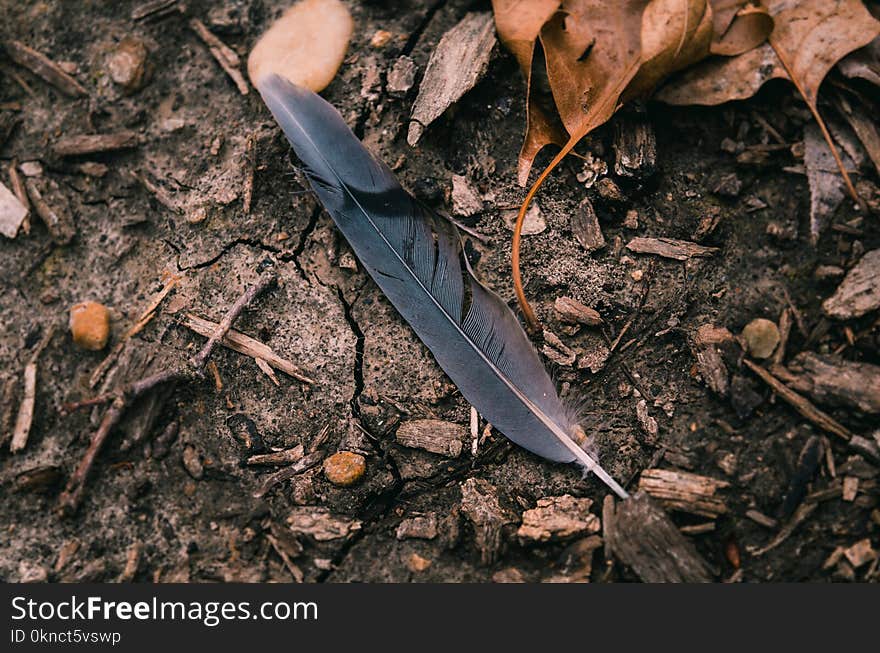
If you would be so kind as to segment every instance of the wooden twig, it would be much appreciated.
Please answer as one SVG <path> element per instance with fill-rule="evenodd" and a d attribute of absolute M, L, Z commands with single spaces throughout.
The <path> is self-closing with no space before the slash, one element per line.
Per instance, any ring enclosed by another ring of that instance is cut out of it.
<path fill-rule="evenodd" d="M 744 359 L 743 363 L 773 389 L 777 395 L 787 402 L 804 417 L 823 430 L 848 441 L 854 436 L 851 432 L 831 417 L 818 409 L 808 400 L 789 388 L 766 370 L 748 359 Z"/>
<path fill-rule="evenodd" d="M 54 326 L 51 326 L 38 344 L 24 370 L 24 391 L 10 445 L 10 452 L 15 453 L 21 450 L 26 446 L 32 424 L 36 397 L 37 361 L 40 354 L 48 344 L 54 334 Z"/>
<path fill-rule="evenodd" d="M 91 440 L 87 450 L 59 498 L 58 507 L 62 514 L 70 515 L 76 510 L 80 503 L 87 479 L 97 456 L 107 438 L 124 415 L 128 407 L 141 396 L 159 386 L 167 383 L 198 380 L 202 378 L 204 366 L 216 347 L 217 342 L 226 334 L 220 327 L 224 326 L 227 331 L 239 315 L 258 295 L 276 282 L 277 278 L 274 272 L 268 271 L 263 274 L 255 285 L 248 288 L 232 306 L 213 335 L 194 358 L 187 364 L 153 374 L 131 383 L 116 395 Z"/>
<path fill-rule="evenodd" d="M 168 14 L 177 9 L 178 0 L 150 0 L 132 10 L 131 17 L 132 21 L 140 21 L 153 16 L 163 16 Z"/>
<path fill-rule="evenodd" d="M 58 156 L 76 156 L 114 151 L 136 147 L 140 144 L 140 136 L 134 131 L 121 131 L 120 132 L 100 134 L 82 134 L 63 137 L 57 141 L 53 147 L 54 153 Z"/>
<path fill-rule="evenodd" d="M 264 361 L 273 368 L 282 372 L 304 383 L 314 384 L 314 380 L 305 375 L 291 362 L 281 357 L 265 344 L 231 328 L 220 341 L 222 345 L 232 350 Z M 208 337 L 214 332 L 218 324 L 191 314 L 186 314 L 182 321 L 183 325 L 201 335 Z"/>
<path fill-rule="evenodd" d="M 4 43 L 6 54 L 16 63 L 26 68 L 36 75 L 57 88 L 62 92 L 71 97 L 81 97 L 89 94 L 75 79 L 65 72 L 54 62 L 44 55 L 16 40 L 11 40 Z"/>
<path fill-rule="evenodd" d="M 211 32 L 199 19 L 193 18 L 189 24 L 192 29 L 208 47 L 213 57 L 234 82 L 242 95 L 248 95 L 249 87 L 240 70 L 240 59 L 236 53 Z"/>
<path fill-rule="evenodd" d="M 246 169 L 243 193 L 243 204 L 242 209 L 245 216 L 250 214 L 252 206 L 255 177 L 255 173 L 257 164 L 257 140 L 255 132 L 248 136 L 246 148 Z"/>
<path fill-rule="evenodd" d="M 305 456 L 293 464 L 265 478 L 258 488 L 253 494 L 253 498 L 261 498 L 273 488 L 277 484 L 288 480 L 304 472 L 318 464 L 324 459 L 324 451 L 316 451 Z"/>

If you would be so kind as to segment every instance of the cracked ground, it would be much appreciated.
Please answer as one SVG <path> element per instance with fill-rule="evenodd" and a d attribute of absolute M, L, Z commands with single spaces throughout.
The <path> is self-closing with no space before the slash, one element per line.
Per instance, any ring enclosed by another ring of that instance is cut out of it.
<path fill-rule="evenodd" d="M 19 376 L 35 345 L 53 324 L 58 330 L 40 358 L 35 418 L 25 451 L 0 453 L 0 579 L 113 581 L 123 575 L 130 550 L 139 551 L 134 581 L 291 581 L 291 572 L 265 537 L 304 506 L 353 527 L 343 538 L 300 537 L 290 550 L 306 581 L 480 581 L 514 577 L 535 581 L 559 577 L 569 543 L 524 544 L 514 533 L 521 515 L 541 498 L 567 494 L 591 500 L 598 515 L 606 489 L 575 469 L 542 461 L 492 432 L 473 455 L 469 440 L 455 459 L 402 446 L 394 436 L 403 421 L 430 417 L 468 427 L 471 409 L 361 268 L 305 185 L 285 141 L 255 91 L 242 97 L 180 15 L 133 23 L 131 2 L 42 3 L 0 0 L 2 39 L 19 39 L 59 61 L 72 61 L 91 96 L 72 101 L 36 78 L 27 77 L 28 93 L 0 65 L 0 101 L 20 105 L 21 123 L 0 152 L 2 163 L 38 162 L 57 186 L 50 199 L 73 214 L 78 235 L 69 246 L 55 246 L 36 218 L 30 234 L 0 241 L 0 381 Z M 646 108 L 658 142 L 658 171 L 643 179 L 622 180 L 623 203 L 605 203 L 577 182 L 578 163 L 562 166 L 537 196 L 547 229 L 523 242 L 525 288 L 549 328 L 563 333 L 551 310 L 554 298 L 568 295 L 600 311 L 606 327 L 563 336 L 571 348 L 613 341 L 626 328 L 626 345 L 595 369 L 552 368 L 565 396 L 580 406 L 582 426 L 595 437 L 603 466 L 624 483 L 665 459 L 731 483 L 724 496 L 729 509 L 715 529 L 692 538 L 720 580 L 735 572 L 726 550 L 764 545 L 771 535 L 743 515 L 750 507 L 774 513 L 810 428 L 751 378 L 747 382 L 760 401 L 756 413 L 742 418 L 695 377 L 686 335 L 709 321 L 737 332 L 755 316 L 776 319 L 790 298 L 812 325 L 820 318 L 820 301 L 834 290 L 811 281 L 816 264 L 839 262 L 853 238 L 843 232 L 828 236 L 816 250 L 772 239 L 767 230 L 771 221 L 804 236 L 810 197 L 803 177 L 781 172 L 786 157 L 766 167 L 742 167 L 718 146 L 725 138 L 760 139 L 753 115 L 765 115 L 795 141 L 804 123 L 777 115 L 794 101 L 789 87 L 772 84 L 751 101 L 715 109 Z M 373 152 L 395 166 L 403 184 L 435 208 L 449 211 L 452 174 L 465 175 L 487 199 L 486 210 L 467 223 L 489 239 L 467 241 L 478 275 L 506 299 L 512 298 L 509 237 L 502 214 L 522 201 L 515 168 L 524 119 L 522 82 L 513 59 L 497 48 L 485 79 L 429 128 L 417 148 L 406 146 L 405 132 L 416 88 L 403 98 L 386 94 L 382 79 L 398 56 L 411 56 L 421 73 L 440 37 L 470 10 L 486 10 L 488 2 L 402 2 L 350 2 L 356 26 L 348 57 L 325 95 Z M 310 386 L 279 373 L 277 386 L 246 356 L 221 348 L 212 357 L 221 381 L 182 386 L 162 400 L 145 443 L 123 448 L 144 407 L 125 419 L 101 452 L 75 517 L 61 518 L 55 510 L 58 493 L 83 454 L 100 418 L 100 408 L 63 414 L 63 404 L 93 396 L 87 381 L 106 353 L 77 350 L 67 334 L 67 310 L 78 301 L 95 300 L 111 308 L 113 346 L 171 274 L 182 278 L 153 321 L 130 341 L 98 392 L 192 355 L 205 341 L 178 323 L 186 312 L 216 321 L 267 266 L 276 270 L 279 285 L 258 298 L 235 323 L 235 328 L 269 345 L 316 381 Z M 745 580 L 827 579 L 822 564 L 832 550 L 870 532 L 864 505 L 821 504 L 809 522 L 769 554 L 741 560 Z M 350 450 L 366 457 L 366 473 L 353 487 L 334 487 L 316 467 L 253 498 L 269 471 L 244 464 L 253 452 L 313 445 L 317 440 L 324 451 Z M 214 3 L 193 0 L 186 5 L 243 56 L 285 3 L 268 0 Z M 707 213 L 719 216 L 719 227 L 705 243 L 722 249 L 714 259 L 682 262 L 622 255 L 620 246 L 635 234 L 689 239 Z M 462 483 L 472 478 L 488 481 L 511 522 L 503 527 L 496 555 L 485 558 L 472 523 L 461 514 Z M 123 130 L 138 131 L 138 148 L 87 158 L 108 167 L 102 178 L 82 174 L 81 159 L 57 158 L 49 146 L 62 135 Z M 131 33 L 146 41 L 153 73 L 147 86 L 126 96 L 107 78 L 104 61 L 117 42 Z M 607 247 L 588 255 L 573 236 L 569 218 L 585 195 L 595 198 Z M 426 514 L 438 518 L 439 532 L 432 538 L 397 538 L 401 521 Z M 614 120 L 581 147 L 613 163 Z M 639 427 L 634 389 L 647 401 L 660 433 L 652 441 Z M 721 198 L 711 191 L 720 175 L 736 172 L 744 184 L 739 198 Z M 174 419 L 180 429 L 166 456 L 157 456 L 152 441 Z M 597 551 L 593 580 L 633 580 L 625 568 L 605 568 Z M 255 165 L 251 211 L 242 210 L 248 165 Z M 172 211 L 131 173 L 150 180 L 177 208 Z M 869 251 L 880 242 L 875 221 L 861 238 Z M 377 29 L 396 35 L 382 49 L 369 45 Z M 622 225 L 629 209 L 639 212 L 638 233 Z M 181 463 L 186 452 L 201 461 L 199 475 Z M 747 209 L 751 197 L 760 197 L 765 208 Z"/>

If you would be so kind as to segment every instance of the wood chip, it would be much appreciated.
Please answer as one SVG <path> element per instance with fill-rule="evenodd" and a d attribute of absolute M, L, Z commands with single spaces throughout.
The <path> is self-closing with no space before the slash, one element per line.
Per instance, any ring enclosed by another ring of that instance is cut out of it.
<path fill-rule="evenodd" d="M 675 582 L 704 583 L 712 580 L 708 565 L 698 553 L 693 545 L 672 522 L 664 511 L 645 493 L 639 492 L 628 499 L 618 503 L 611 502 L 611 506 L 603 510 L 603 519 L 613 521 L 613 528 L 605 530 L 605 542 L 620 562 L 630 567 L 645 583 Z"/>
<path fill-rule="evenodd" d="M 880 248 L 868 252 L 862 256 L 861 260 L 850 270 L 832 297 L 824 301 L 822 307 L 825 314 L 829 317 L 840 320 L 853 319 L 880 308 Z"/>
<path fill-rule="evenodd" d="M 0 183 L 0 233 L 7 238 L 12 239 L 16 237 L 21 226 L 25 220 L 29 212 L 27 208 L 12 191 L 7 188 L 4 184 Z"/>
<path fill-rule="evenodd" d="M 245 355 L 262 359 L 273 368 L 286 374 L 304 383 L 313 384 L 313 380 L 306 376 L 291 362 L 282 358 L 266 345 L 231 328 L 221 340 L 222 345 Z M 191 314 L 186 314 L 182 321 L 183 325 L 201 335 L 209 338 L 217 330 L 218 324 Z"/>
<path fill-rule="evenodd" d="M 877 554 L 872 547 L 871 540 L 867 537 L 844 549 L 843 554 L 854 568 L 858 568 L 867 563 L 877 558 Z"/>
<path fill-rule="evenodd" d="M 625 177 L 646 177 L 654 173 L 656 166 L 656 137 L 652 126 L 644 115 L 628 115 L 622 114 L 617 116 L 614 122 L 615 126 L 615 132 L 613 146 L 615 153 L 615 171 L 617 175 Z"/>
<path fill-rule="evenodd" d="M 779 378 L 795 390 L 806 393 L 820 403 L 851 408 L 870 414 L 880 413 L 880 366 L 867 363 L 851 362 L 834 355 L 821 355 L 810 352 L 803 352 L 794 358 L 786 368 L 773 367 L 773 370 Z"/>
<path fill-rule="evenodd" d="M 488 67 L 490 56 L 496 42 L 494 21 L 491 12 L 471 12 L 443 36 L 430 57 L 413 107 L 407 140 L 410 146 L 415 146 L 428 126 L 476 84 L 484 75 Z"/>
<path fill-rule="evenodd" d="M 432 513 L 422 516 L 415 516 L 402 520 L 396 531 L 396 539 L 400 540 L 411 539 L 420 539 L 431 540 L 437 537 L 438 533 L 438 523 L 436 514 Z"/>
<path fill-rule="evenodd" d="M 345 538 L 360 530 L 362 525 L 360 521 L 333 514 L 326 508 L 315 506 L 305 506 L 292 509 L 287 519 L 287 523 L 291 532 L 297 535 L 304 535 L 312 538 L 317 541 L 322 542 Z"/>
<path fill-rule="evenodd" d="M 418 419 L 404 422 L 398 428 L 396 435 L 396 441 L 403 446 L 420 449 L 452 458 L 458 457 L 462 451 L 463 443 L 467 438 L 467 429 L 455 423 L 431 419 Z"/>
<path fill-rule="evenodd" d="M 541 542 L 556 541 L 596 533 L 600 530 L 600 519 L 589 511 L 593 502 L 590 498 L 578 499 L 566 494 L 561 496 L 541 498 L 534 509 L 526 510 L 522 515 L 522 524 L 516 534 L 522 541 Z"/>
<path fill-rule="evenodd" d="M 745 517 L 766 528 L 774 530 L 778 527 L 778 521 L 756 510 L 752 509 L 745 512 Z"/>
<path fill-rule="evenodd" d="M 61 138 L 53 146 L 54 153 L 59 156 L 76 156 L 107 152 L 137 147 L 140 143 L 139 135 L 132 131 L 121 131 L 116 133 L 98 134 L 90 134 L 67 136 Z"/>
<path fill-rule="evenodd" d="M 578 207 L 571 215 L 571 229 L 573 234 L 584 249 L 588 252 L 592 252 L 605 247 L 606 242 L 599 224 L 596 212 L 589 198 L 585 197 L 580 203 Z"/>
<path fill-rule="evenodd" d="M 650 254 L 681 261 L 687 260 L 694 257 L 706 257 L 711 256 L 721 250 L 714 247 L 707 247 L 688 241 L 666 238 L 656 238 L 638 237 L 631 240 L 626 246 L 630 251 L 641 254 Z"/>
<path fill-rule="evenodd" d="M 4 43 L 7 55 L 16 63 L 22 66 L 52 85 L 65 94 L 71 97 L 80 97 L 88 95 L 87 90 L 57 64 L 44 55 L 16 40 L 11 40 Z"/>
<path fill-rule="evenodd" d="M 240 59 L 236 53 L 211 32 L 199 19 L 194 18 L 189 21 L 190 27 L 208 47 L 212 55 L 227 74 L 234 82 L 242 95 L 248 95 L 249 87 L 240 69 Z"/>
<path fill-rule="evenodd" d="M 652 496 L 668 509 L 691 513 L 711 518 L 715 518 L 727 512 L 727 508 L 721 497 L 717 496 L 717 491 L 730 486 L 727 482 L 693 473 L 656 469 L 645 469 L 640 476 L 639 490 Z"/>
<path fill-rule="evenodd" d="M 251 456 L 247 459 L 246 464 L 250 466 L 259 465 L 277 466 L 284 465 L 289 465 L 298 461 L 304 456 L 304 448 L 302 443 L 294 447 L 284 450 L 263 454 L 259 454 Z"/>
<path fill-rule="evenodd" d="M 842 497 L 843 501 L 850 502 L 854 501 L 857 495 L 859 487 L 859 481 L 858 477 L 848 476 L 843 478 L 842 485 Z"/>
<path fill-rule="evenodd" d="M 10 443 L 10 452 L 15 453 L 23 449 L 27 444 L 32 424 L 35 405 L 37 373 L 37 359 L 54 335 L 54 327 L 49 327 L 43 337 L 34 350 L 29 361 L 26 365 L 23 375 L 23 394 Z"/>
<path fill-rule="evenodd" d="M 789 388 L 766 370 L 748 359 L 744 359 L 743 363 L 773 389 L 776 394 L 792 406 L 804 417 L 812 422 L 821 429 L 838 436 L 847 441 L 854 437 L 851 432 L 828 415 L 816 408 L 808 400 Z"/>
<path fill-rule="evenodd" d="M 471 522 L 474 529 L 476 544 L 481 553 L 481 560 L 484 565 L 492 565 L 497 558 L 501 545 L 502 527 L 514 521 L 513 517 L 501 507 L 495 487 L 484 479 L 469 478 L 460 485 L 462 496 L 461 511 Z"/>
<path fill-rule="evenodd" d="M 554 308 L 559 317 L 560 321 L 571 324 L 581 324 L 589 326 L 597 326 L 602 325 L 603 321 L 599 313 L 593 309 L 572 298 L 563 296 L 557 298 L 554 302 Z"/>
<path fill-rule="evenodd" d="M 25 181 L 27 193 L 36 213 L 43 221 L 54 243 L 58 245 L 65 245 L 70 243 L 76 235 L 76 226 L 66 206 L 50 206 L 44 195 L 51 191 L 54 198 L 59 202 L 60 194 L 55 183 L 44 178 L 31 177 Z"/>

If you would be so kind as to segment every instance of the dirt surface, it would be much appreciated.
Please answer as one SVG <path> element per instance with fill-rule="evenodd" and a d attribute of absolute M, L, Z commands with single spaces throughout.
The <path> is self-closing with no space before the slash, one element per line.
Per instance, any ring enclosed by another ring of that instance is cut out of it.
<path fill-rule="evenodd" d="M 78 235 L 68 246 L 54 246 L 42 222 L 33 215 L 31 232 L 0 243 L 0 381 L 15 377 L 17 409 L 21 372 L 41 338 L 53 324 L 58 331 L 40 356 L 34 424 L 24 451 L 0 453 L 0 576 L 3 580 L 288 581 L 293 577 L 266 535 L 284 530 L 291 513 L 333 520 L 345 535 L 329 539 L 301 533 L 286 549 L 307 581 L 465 581 L 565 579 L 577 540 L 526 542 L 515 534 L 523 514 L 542 498 L 564 495 L 593 499 L 592 512 L 600 516 L 605 487 L 571 467 L 546 463 L 492 432 L 472 457 L 470 437 L 456 459 L 396 444 L 395 433 L 401 421 L 433 417 L 468 427 L 470 408 L 363 271 L 305 187 L 284 140 L 255 91 L 243 97 L 186 22 L 196 16 L 242 56 L 287 2 L 187 2 L 187 13 L 134 22 L 131 2 L 0 2 L 2 39 L 19 39 L 58 62 L 71 62 L 90 97 L 72 100 L 8 60 L 0 60 L 0 101 L 22 121 L 0 151 L 4 172 L 12 160 L 41 163 L 44 177 L 58 184 L 46 200 L 73 215 Z M 537 200 L 548 228 L 524 239 L 524 278 L 545 326 L 576 351 L 597 353 L 628 329 L 607 361 L 595 370 L 553 366 L 565 396 L 582 406 L 582 426 L 595 436 L 603 466 L 633 488 L 645 468 L 681 469 L 729 482 L 719 493 L 728 509 L 710 529 L 690 536 L 720 581 L 863 580 L 872 568 L 823 564 L 837 547 L 878 538 L 876 464 L 830 438 L 835 474 L 859 477 L 863 487 L 851 502 L 832 492 L 779 546 L 758 554 L 778 533 L 744 516 L 751 509 L 778 519 L 805 444 L 818 431 L 779 399 L 733 355 L 728 364 L 733 380 L 730 397 L 715 396 L 698 375 L 689 337 L 707 322 L 737 333 L 755 317 L 776 321 L 791 299 L 806 329 L 792 328 L 787 358 L 801 351 L 837 351 L 850 360 L 880 363 L 875 314 L 848 323 L 822 322 L 820 305 L 840 280 L 815 281 L 818 265 L 849 266 L 880 244 L 877 216 L 868 216 L 855 230 L 826 232 L 815 250 L 808 245 L 809 193 L 804 175 L 790 172 L 808 115 L 788 85 L 778 81 L 747 102 L 711 109 L 681 109 L 651 104 L 641 116 L 657 134 L 657 168 L 627 179 L 615 176 L 612 142 L 620 115 L 578 148 L 605 160 L 625 197 L 609 201 L 576 180 L 582 162 L 573 156 L 543 188 Z M 524 197 L 514 170 L 524 122 L 523 85 L 512 57 L 497 48 L 485 79 L 427 130 L 417 148 L 406 146 L 406 123 L 418 84 L 402 99 L 385 93 L 383 78 L 399 55 L 411 56 L 421 74 L 436 43 L 468 10 L 487 10 L 482 2 L 349 3 L 357 26 L 347 60 L 325 94 L 373 151 L 397 166 L 402 182 L 432 206 L 449 211 L 452 174 L 465 175 L 485 197 L 485 211 L 466 222 L 492 240 L 468 242 L 480 277 L 510 299 L 509 235 L 502 216 Z M 278 387 L 247 357 L 223 348 L 213 356 L 221 380 L 180 386 L 160 404 L 144 444 L 121 450 L 144 408 L 132 412 L 102 449 L 75 517 L 60 517 L 55 510 L 60 491 L 82 456 L 104 410 L 100 407 L 63 414 L 62 406 L 139 377 L 146 359 L 152 371 L 191 355 L 205 341 L 177 323 L 186 311 L 216 321 L 266 267 L 275 267 L 280 284 L 257 299 L 234 326 L 274 348 L 316 381 L 311 387 L 280 373 Z M 107 353 L 77 350 L 67 330 L 67 309 L 78 301 L 97 300 L 112 309 L 112 348 L 171 274 L 183 277 L 151 323 L 129 342 L 108 379 L 93 392 L 87 380 Z M 253 493 L 273 470 L 243 464 L 251 454 L 312 444 L 326 426 L 322 451 L 352 450 L 366 457 L 366 475 L 352 488 L 331 485 L 319 465 L 255 499 Z M 713 257 L 682 262 L 628 253 L 623 246 L 634 236 L 692 239 L 702 219 L 715 214 L 720 221 L 701 244 L 721 248 Z M 502 525 L 498 550 L 485 555 L 474 520 L 462 511 L 462 483 L 472 478 L 487 481 L 509 523 Z M 142 90 L 127 95 L 109 79 L 106 60 L 128 34 L 146 42 L 152 75 Z M 53 156 L 51 145 L 64 135 L 136 130 L 141 145 L 126 151 L 76 158 Z M 607 246 L 588 255 L 572 234 L 570 218 L 584 197 L 593 198 Z M 573 330 L 560 323 L 551 307 L 558 296 L 570 296 L 599 311 L 606 326 Z M 748 147 L 772 142 L 760 120 L 771 123 L 786 142 L 759 163 L 742 164 L 720 146 L 725 138 Z M 852 410 L 821 407 L 856 433 L 869 437 L 877 422 Z M 417 515 L 437 521 L 436 536 L 398 539 L 399 524 Z M 590 576 L 597 582 L 637 578 L 621 564 L 607 566 L 598 547 Z M 250 136 L 257 142 L 253 208 L 242 210 Z M 815 492 L 837 484 L 824 457 L 802 491 Z M 175 419 L 180 432 L 163 458 L 152 441 Z M 640 396 L 659 427 L 657 436 L 646 435 L 635 413 Z M 172 212 L 130 174 L 133 170 L 156 185 L 179 209 Z M 720 178 L 733 174 L 742 184 L 732 196 L 715 192 Z M 88 176 L 77 166 L 88 160 L 108 166 L 104 177 Z M 673 512 L 678 526 L 704 524 L 708 518 Z M 369 44 L 380 28 L 394 35 L 381 49 Z M 846 201 L 834 223 L 858 217 Z M 637 229 L 622 224 L 631 209 L 638 211 Z M 131 551 L 138 551 L 134 574 L 124 572 Z"/>

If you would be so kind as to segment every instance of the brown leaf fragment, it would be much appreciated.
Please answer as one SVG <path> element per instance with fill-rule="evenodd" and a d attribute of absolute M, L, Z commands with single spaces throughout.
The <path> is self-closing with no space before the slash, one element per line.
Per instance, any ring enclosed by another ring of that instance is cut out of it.
<path fill-rule="evenodd" d="M 613 522 L 613 527 L 605 531 L 605 545 L 621 563 L 629 567 L 646 583 L 674 582 L 697 583 L 711 582 L 712 578 L 707 564 L 692 544 L 679 530 L 664 511 L 645 492 L 639 492 L 623 502 L 614 502 L 612 497 L 603 508 L 603 522 Z"/>
<path fill-rule="evenodd" d="M 712 13 L 713 35 L 710 50 L 712 54 L 728 56 L 734 56 L 750 50 L 762 44 L 773 29 L 774 21 L 765 7 L 740 0 L 710 0 Z"/>
<path fill-rule="evenodd" d="M 493 0 L 492 4 L 498 36 L 502 43 L 516 58 L 526 83 L 526 132 L 518 160 L 518 183 L 522 186 L 526 185 L 533 161 L 543 147 L 550 144 L 563 145 L 567 139 L 565 132 L 541 105 L 535 93 L 534 64 L 535 43 L 542 27 L 560 5 L 561 0 Z"/>
<path fill-rule="evenodd" d="M 641 254 L 652 254 L 667 258 L 683 261 L 695 257 L 709 257 L 718 252 L 718 248 L 704 246 L 688 241 L 666 238 L 637 237 L 631 240 L 626 246 L 630 251 Z"/>
<path fill-rule="evenodd" d="M 860 317 L 880 307 L 880 248 L 868 252 L 862 256 L 861 260 L 850 270 L 832 297 L 822 303 L 823 312 L 829 317 L 840 320 L 845 320 Z"/>
<path fill-rule="evenodd" d="M 648 494 L 659 501 L 665 508 L 713 518 L 726 513 L 727 508 L 724 502 L 717 494 L 718 490 L 728 487 L 729 483 L 705 476 L 690 473 L 655 468 L 643 470 L 639 482 L 639 490 Z"/>
<path fill-rule="evenodd" d="M 67 73 L 57 64 L 41 53 L 16 40 L 10 40 L 3 44 L 7 55 L 16 63 L 29 70 L 68 96 L 76 98 L 88 95 L 87 91 L 71 76 Z"/>
<path fill-rule="evenodd" d="M 556 541 L 596 533 L 600 530 L 600 519 L 589 511 L 593 502 L 590 498 L 579 499 L 566 494 L 558 497 L 547 497 L 539 499 L 535 508 L 523 512 L 521 525 L 516 534 L 522 541 L 541 542 Z"/>
<path fill-rule="evenodd" d="M 486 72 L 491 54 L 496 42 L 495 32 L 491 12 L 471 12 L 443 36 L 429 59 L 412 111 L 407 140 L 410 146 L 415 146 L 428 126 L 476 84 Z"/>
<path fill-rule="evenodd" d="M 834 355 L 822 355 L 811 352 L 803 352 L 797 356 L 784 368 L 777 372 L 778 376 L 795 390 L 809 394 L 817 401 L 828 405 L 849 407 L 870 414 L 880 413 L 880 366 L 867 363 L 850 362 Z"/>
<path fill-rule="evenodd" d="M 115 133 L 65 136 L 58 140 L 53 147 L 54 153 L 59 156 L 76 156 L 107 152 L 137 147 L 140 143 L 139 135 L 135 132 L 129 131 L 122 131 Z"/>

